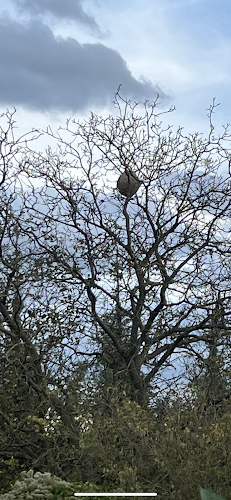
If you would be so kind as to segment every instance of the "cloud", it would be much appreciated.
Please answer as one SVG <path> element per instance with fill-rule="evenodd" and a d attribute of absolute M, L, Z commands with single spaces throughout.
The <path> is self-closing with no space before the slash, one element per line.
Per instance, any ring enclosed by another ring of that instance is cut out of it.
<path fill-rule="evenodd" d="M 50 29 L 39 21 L 32 21 L 26 26 L 10 19 L 0 19 L 0 44 L 1 48 L 0 55 L 1 74 L 0 87 L 0 103 L 14 106 L 19 105 L 32 109 L 43 111 L 85 110 L 91 105 L 104 106 L 111 103 L 118 86 L 122 84 L 122 95 L 138 100 L 155 99 L 157 92 L 164 98 L 164 94 L 158 86 L 154 86 L 151 82 L 142 78 L 138 80 L 133 77 L 125 62 L 118 52 L 100 43 L 92 44 L 81 44 L 73 38 L 67 38 L 55 37 Z"/>
<path fill-rule="evenodd" d="M 23 12 L 28 12 L 32 15 L 43 15 L 48 13 L 57 18 L 64 20 L 71 20 L 82 23 L 86 25 L 95 31 L 100 31 L 97 24 L 93 17 L 89 15 L 84 12 L 81 4 L 81 0 L 33 0 L 31 3 L 31 0 L 14 0 L 14 2 L 19 9 Z"/>

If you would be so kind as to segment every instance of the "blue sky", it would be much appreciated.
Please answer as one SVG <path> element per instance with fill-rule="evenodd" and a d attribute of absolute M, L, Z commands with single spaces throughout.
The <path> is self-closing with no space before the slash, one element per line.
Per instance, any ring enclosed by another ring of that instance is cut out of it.
<path fill-rule="evenodd" d="M 215 96 L 220 105 L 216 110 L 215 123 L 218 127 L 230 122 L 231 38 L 230 29 L 231 3 L 227 0 L 141 0 L 116 1 L 112 0 L 7 0 L 2 0 L 0 16 L 0 59 L 1 69 L 0 92 L 0 108 L 2 112 L 16 106 L 19 130 L 25 131 L 32 127 L 44 127 L 49 124 L 55 127 L 65 122 L 67 117 L 88 118 L 90 110 L 100 114 L 106 114 L 112 111 L 111 104 L 118 85 L 122 83 L 122 95 L 142 102 L 145 98 L 154 99 L 158 90 L 165 109 L 175 104 L 177 110 L 168 119 L 172 124 L 184 126 L 187 131 L 207 132 L 207 109 Z"/>

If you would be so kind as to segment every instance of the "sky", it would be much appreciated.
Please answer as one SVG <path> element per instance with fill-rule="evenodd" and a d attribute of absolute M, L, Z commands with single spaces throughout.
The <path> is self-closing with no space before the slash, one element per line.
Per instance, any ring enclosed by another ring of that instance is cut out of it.
<path fill-rule="evenodd" d="M 87 119 L 91 112 L 106 115 L 112 112 L 114 95 L 120 84 L 122 96 L 142 103 L 145 99 L 154 100 L 159 93 L 162 108 L 166 110 L 174 105 L 177 110 L 168 117 L 168 123 L 184 127 L 187 132 L 206 132 L 208 128 L 207 111 L 214 97 L 220 105 L 215 109 L 214 122 L 218 128 L 231 121 L 230 81 L 231 77 L 231 35 L 230 31 L 231 7 L 229 0 L 155 0 L 116 0 L 1 0 L 0 13 L 0 65 L 1 69 L 0 90 L 0 111 L 17 109 L 16 119 L 20 131 L 51 125 L 56 129 L 60 125 L 64 125 L 67 118 Z"/>

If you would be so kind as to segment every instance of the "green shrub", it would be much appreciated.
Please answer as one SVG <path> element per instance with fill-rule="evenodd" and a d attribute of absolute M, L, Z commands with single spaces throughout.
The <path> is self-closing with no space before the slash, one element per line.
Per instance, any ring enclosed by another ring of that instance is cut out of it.
<path fill-rule="evenodd" d="M 73 493 L 78 492 L 101 492 L 103 488 L 89 482 L 85 483 L 82 482 L 72 483 L 64 481 L 48 473 L 44 473 L 38 472 L 34 473 L 32 469 L 27 472 L 23 471 L 21 474 L 21 480 L 17 480 L 11 488 L 9 492 L 0 495 L 0 500 L 64 500 L 62 499 L 71 500 L 77 500 Z M 104 497 L 105 500 L 109 500 L 110 497 Z M 95 496 L 91 498 L 95 500 Z M 87 497 L 88 500 L 92 497 Z"/>
<path fill-rule="evenodd" d="M 57 478 L 52 477 L 50 473 L 42 473 L 38 472 L 34 473 L 32 469 L 27 472 L 23 471 L 21 474 L 21 480 L 16 480 L 16 481 L 9 492 L 0 495 L 1 500 L 58 500 L 64 498 L 75 499 L 71 491 L 69 496 L 64 497 L 61 492 L 68 491 L 70 484 L 65 481 L 62 481 Z M 58 485 L 61 489 L 60 492 L 60 496 L 54 492 Z"/>

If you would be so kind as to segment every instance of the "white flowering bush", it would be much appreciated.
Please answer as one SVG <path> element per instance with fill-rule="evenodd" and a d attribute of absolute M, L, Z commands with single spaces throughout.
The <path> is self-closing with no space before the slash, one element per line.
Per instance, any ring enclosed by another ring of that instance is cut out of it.
<path fill-rule="evenodd" d="M 50 473 L 46 473 L 36 472 L 35 474 L 32 469 L 27 472 L 23 471 L 21 474 L 21 480 L 17 480 L 14 484 L 9 492 L 0 495 L 0 500 L 60 500 L 64 498 L 68 498 L 68 500 L 76 499 L 74 498 L 71 483 L 57 479 L 59 478 L 52 477 Z"/>
<path fill-rule="evenodd" d="M 25 471 L 21 473 L 21 480 L 16 481 L 9 492 L 0 495 L 0 500 L 75 500 L 74 492 L 101 492 L 101 487 L 89 482 L 84 483 L 82 482 L 73 483 L 67 482 L 49 474 L 51 473 L 47 473 L 35 472 L 32 469 L 27 472 Z M 88 500 L 95 500 L 95 497 L 88 496 Z M 103 497 L 107 500 L 110 500 L 110 497 Z M 82 496 L 78 498 L 81 500 Z"/>

